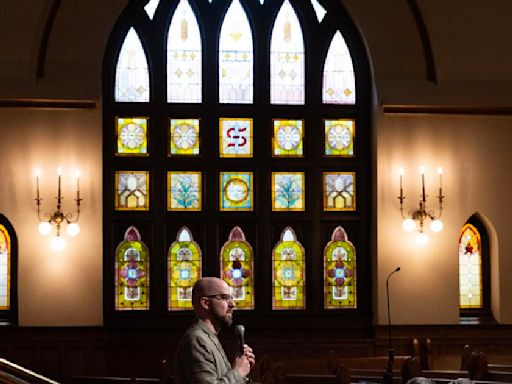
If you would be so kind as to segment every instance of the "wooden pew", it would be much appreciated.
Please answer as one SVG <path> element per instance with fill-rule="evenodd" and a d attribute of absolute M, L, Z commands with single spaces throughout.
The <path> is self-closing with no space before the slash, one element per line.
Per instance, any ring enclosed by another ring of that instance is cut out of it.
<path fill-rule="evenodd" d="M 5 359 L 0 358 L 0 383 L 11 384 L 59 384 L 59 383 L 23 367 L 13 363 Z"/>

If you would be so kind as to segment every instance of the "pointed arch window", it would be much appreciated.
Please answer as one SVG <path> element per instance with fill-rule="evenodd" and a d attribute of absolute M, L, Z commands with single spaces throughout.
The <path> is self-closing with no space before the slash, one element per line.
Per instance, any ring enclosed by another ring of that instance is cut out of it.
<path fill-rule="evenodd" d="M 349 50 L 345 41 L 340 32 L 336 31 L 329 47 L 324 66 L 322 94 L 322 99 L 324 103 L 331 104 L 354 104 L 356 95 L 355 88 L 355 78 L 352 60 Z"/>
<path fill-rule="evenodd" d="M 150 89 L 149 82 L 149 74 L 146 56 L 140 39 L 134 28 L 130 28 L 123 43 L 119 56 L 116 69 L 115 90 L 115 100 L 118 102 L 148 102 Z"/>
<path fill-rule="evenodd" d="M 14 229 L 6 217 L 0 214 L 0 320 L 12 323 L 17 323 L 17 263 L 17 238 Z"/>
<path fill-rule="evenodd" d="M 247 16 L 239 0 L 233 0 L 226 13 L 221 30 L 219 44 L 219 103 L 236 103 L 245 104 L 253 102 L 253 44 L 252 33 Z"/>

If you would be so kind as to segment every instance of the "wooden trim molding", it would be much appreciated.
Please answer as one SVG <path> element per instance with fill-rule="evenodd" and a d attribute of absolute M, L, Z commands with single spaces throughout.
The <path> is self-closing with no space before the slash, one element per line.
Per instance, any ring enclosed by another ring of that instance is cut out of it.
<path fill-rule="evenodd" d="M 96 109 L 96 101 L 92 100 L 80 100 L 58 99 L 0 99 L 0 108 L 35 108 L 58 109 Z"/>
<path fill-rule="evenodd" d="M 438 105 L 411 105 L 389 104 L 382 104 L 382 110 L 384 114 L 431 114 L 454 115 L 484 115 L 507 116 L 512 116 L 512 106 L 506 106 L 502 107 L 496 106 L 470 106 Z"/>

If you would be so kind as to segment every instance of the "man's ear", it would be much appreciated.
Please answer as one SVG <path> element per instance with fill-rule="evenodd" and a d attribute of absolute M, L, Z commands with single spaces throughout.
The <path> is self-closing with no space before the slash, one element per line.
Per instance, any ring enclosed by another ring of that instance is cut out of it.
<path fill-rule="evenodd" d="M 201 307 L 207 310 L 209 309 L 210 303 L 209 299 L 207 297 L 203 297 L 200 299 L 200 303 Z"/>

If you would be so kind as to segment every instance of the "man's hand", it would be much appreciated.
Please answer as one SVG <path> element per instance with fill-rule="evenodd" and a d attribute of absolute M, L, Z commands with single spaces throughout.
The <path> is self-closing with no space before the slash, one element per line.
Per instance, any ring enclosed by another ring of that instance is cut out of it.
<path fill-rule="evenodd" d="M 247 377 L 255 363 L 255 356 L 253 353 L 251 348 L 246 344 L 244 344 L 244 349 L 243 354 L 236 356 L 233 366 L 234 369 L 238 370 L 243 377 Z"/>

